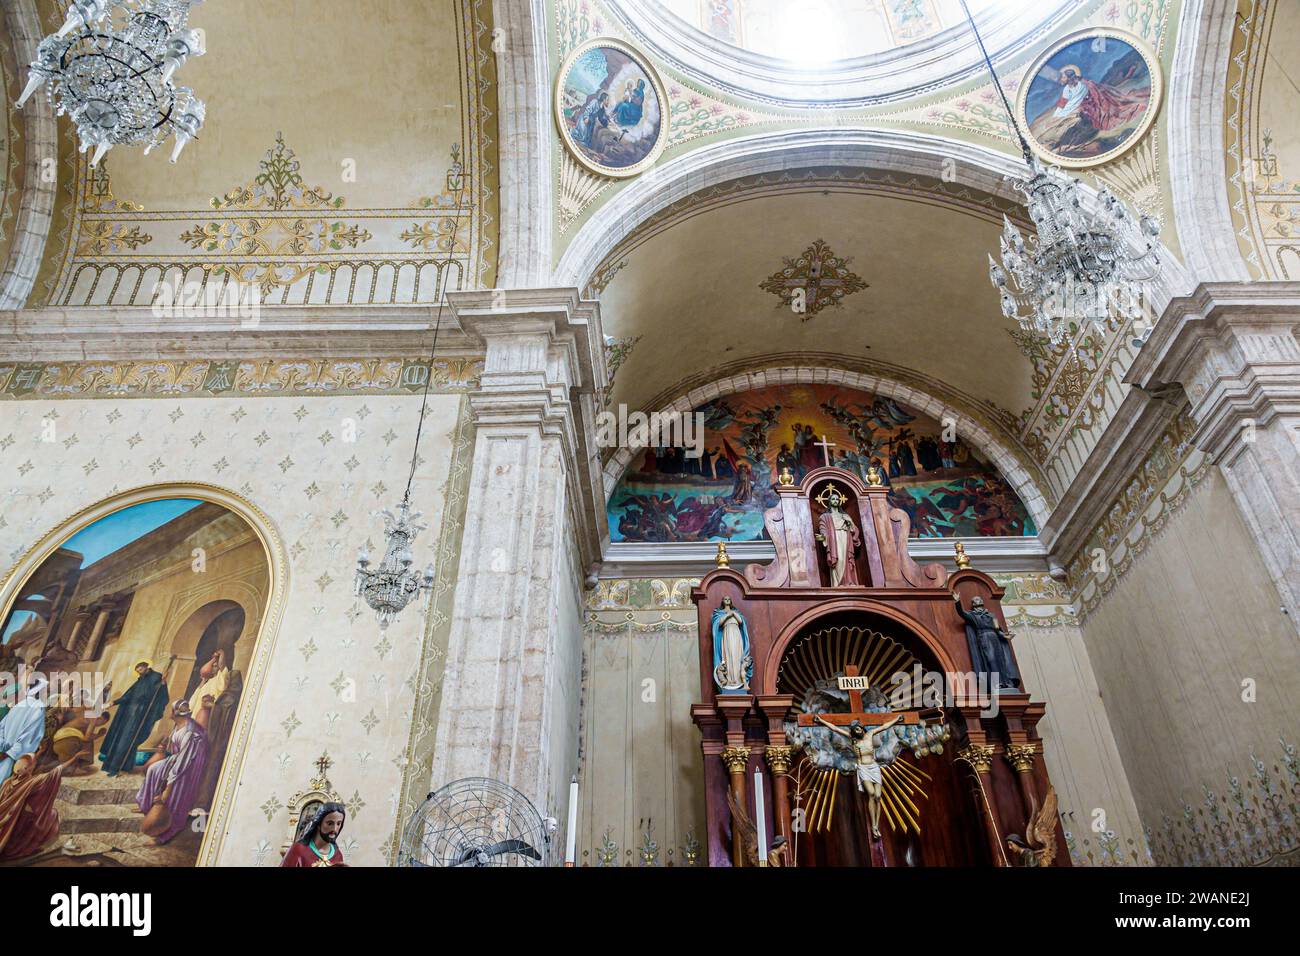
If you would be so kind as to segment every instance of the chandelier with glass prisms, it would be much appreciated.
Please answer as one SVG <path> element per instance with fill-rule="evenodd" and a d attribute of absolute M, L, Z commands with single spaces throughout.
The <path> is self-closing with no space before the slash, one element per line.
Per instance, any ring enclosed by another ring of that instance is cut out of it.
<path fill-rule="evenodd" d="M 1001 262 L 989 256 L 989 277 L 1000 296 L 1003 315 L 1018 322 L 1026 331 L 1060 343 L 1090 324 L 1104 334 L 1113 320 L 1144 320 L 1142 304 L 1145 285 L 1159 276 L 1158 223 L 1148 215 L 1138 218 L 1104 185 L 1098 189 L 1098 209 L 1088 211 L 1080 181 L 1055 166 L 1045 165 L 1034 156 L 1007 99 L 969 8 L 962 0 L 966 15 L 1029 169 L 1028 176 L 1013 180 L 1013 187 L 1024 196 L 1035 233 L 1026 238 L 1005 214 L 1000 246 Z"/>
<path fill-rule="evenodd" d="M 1057 343 L 1069 337 L 1087 323 L 1104 332 L 1111 320 L 1141 320 L 1144 285 L 1159 275 L 1158 224 L 1146 215 L 1136 222 L 1127 207 L 1104 186 L 1098 190 L 1099 209 L 1093 213 L 1084 208 L 1080 183 L 1054 166 L 1045 166 L 1025 151 L 1032 175 L 1013 184 L 1025 197 L 1035 232 L 1027 240 L 1006 215 L 1000 243 L 1001 263 L 989 256 L 989 277 L 1000 295 L 1003 315 L 1020 323 L 1023 328 Z"/>
<path fill-rule="evenodd" d="M 420 595 L 432 589 L 435 574 L 433 564 L 428 565 L 422 573 L 415 571 L 411 542 L 426 527 L 417 523 L 421 513 L 411 511 L 408 491 L 395 512 L 384 508 L 386 547 L 384 556 L 378 567 L 372 568 L 369 552 L 363 547 L 358 555 L 355 584 L 355 591 L 376 613 L 381 630 L 386 629 L 399 613 Z"/>
<path fill-rule="evenodd" d="M 90 164 L 93 168 L 111 147 L 144 145 L 146 154 L 174 134 L 171 162 L 175 163 L 187 142 L 196 137 L 204 122 L 206 107 L 190 88 L 174 86 L 173 75 L 187 60 L 205 53 L 202 33 L 187 26 L 191 7 L 197 0 L 73 0 L 60 31 L 42 39 L 30 68 L 28 83 L 17 105 L 20 109 L 43 84 L 59 115 L 67 114 L 76 127 L 82 152 L 93 149 Z"/>

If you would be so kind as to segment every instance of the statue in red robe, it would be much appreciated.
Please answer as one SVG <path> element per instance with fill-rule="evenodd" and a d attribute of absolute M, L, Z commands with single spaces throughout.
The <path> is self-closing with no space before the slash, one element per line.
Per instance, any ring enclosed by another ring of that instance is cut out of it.
<path fill-rule="evenodd" d="M 827 561 L 830 572 L 830 587 L 861 586 L 855 557 L 861 545 L 861 534 L 852 519 L 842 508 L 845 499 L 833 483 L 817 500 L 825 505 L 827 509 L 817 520 L 817 539 L 826 549 Z"/>
<path fill-rule="evenodd" d="M 291 846 L 281 863 L 281 867 L 313 867 L 346 866 L 341 848 L 337 846 L 337 838 L 341 833 L 346 817 L 346 810 L 343 804 L 334 802 L 325 802 L 318 808 L 310 824 L 299 839 Z"/>

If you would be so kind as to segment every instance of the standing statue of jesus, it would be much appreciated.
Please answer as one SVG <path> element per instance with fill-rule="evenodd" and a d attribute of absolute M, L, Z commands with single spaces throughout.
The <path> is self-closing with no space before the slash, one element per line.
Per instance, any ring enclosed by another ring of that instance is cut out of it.
<path fill-rule="evenodd" d="M 883 779 L 882 770 L 875 758 L 875 739 L 903 718 L 898 713 L 889 721 L 875 728 L 865 727 L 855 719 L 846 730 L 827 721 L 819 714 L 816 718 L 832 731 L 849 739 L 856 758 L 856 774 L 859 791 L 867 793 L 872 833 L 877 839 L 881 836 L 879 826 L 880 805 L 883 793 Z"/>
<path fill-rule="evenodd" d="M 827 509 L 818 519 L 816 538 L 826 548 L 827 562 L 830 573 L 830 587 L 861 586 L 855 556 L 861 545 L 861 534 L 850 516 L 843 510 L 844 498 L 835 486 L 831 485 L 817 501 L 824 501 Z"/>

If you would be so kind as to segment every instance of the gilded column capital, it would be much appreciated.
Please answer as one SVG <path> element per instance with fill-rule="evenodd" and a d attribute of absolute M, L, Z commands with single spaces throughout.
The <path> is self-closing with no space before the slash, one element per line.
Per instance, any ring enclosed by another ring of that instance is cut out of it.
<path fill-rule="evenodd" d="M 794 749 L 791 745 L 768 745 L 765 750 L 765 756 L 771 771 L 775 774 L 781 774 L 788 773 L 791 767 Z"/>
<path fill-rule="evenodd" d="M 750 749 L 744 746 L 728 746 L 721 752 L 721 757 L 729 772 L 733 774 L 744 772 L 747 766 Z"/>
<path fill-rule="evenodd" d="M 1005 752 L 1005 758 L 1018 773 L 1027 773 L 1033 770 L 1034 758 L 1037 753 L 1037 745 L 1032 744 L 1008 745 Z"/>
<path fill-rule="evenodd" d="M 957 753 L 957 759 L 969 764 L 976 773 L 986 773 L 990 771 L 995 747 L 989 744 L 977 744 L 971 743 Z"/>

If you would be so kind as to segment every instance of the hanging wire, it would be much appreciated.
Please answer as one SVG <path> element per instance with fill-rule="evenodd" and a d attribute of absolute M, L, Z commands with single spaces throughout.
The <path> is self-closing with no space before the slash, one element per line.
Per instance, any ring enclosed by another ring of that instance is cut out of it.
<path fill-rule="evenodd" d="M 428 374 L 423 387 L 421 405 L 408 480 L 403 498 L 404 503 L 409 502 L 413 482 L 418 462 L 418 451 L 427 409 L 427 401 L 431 384 L 434 377 L 434 361 L 446 297 L 451 267 L 455 260 L 455 244 L 460 218 L 457 213 L 453 218 L 448 254 L 441 277 L 440 290 L 437 307 L 433 338 L 428 360 Z M 462 205 L 465 188 L 465 176 L 462 170 L 457 175 L 458 187 L 455 206 L 458 213 Z"/>
<path fill-rule="evenodd" d="M 967 0 L 960 0 L 961 4 L 978 45 L 989 73 L 1001 100 L 1009 122 L 1020 144 L 1025 160 L 1033 167 L 1032 155 L 1028 142 L 1020 129 L 1009 101 L 1003 88 L 970 9 Z"/>

